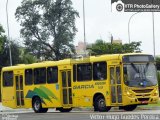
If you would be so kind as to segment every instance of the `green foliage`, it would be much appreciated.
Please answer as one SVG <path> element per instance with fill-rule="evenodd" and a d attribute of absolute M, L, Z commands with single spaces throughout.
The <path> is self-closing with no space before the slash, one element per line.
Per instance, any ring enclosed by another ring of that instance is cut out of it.
<path fill-rule="evenodd" d="M 160 94 L 160 71 L 158 71 L 157 74 L 158 83 L 159 87 L 159 96 Z"/>
<path fill-rule="evenodd" d="M 160 57 L 156 57 L 155 62 L 156 60 L 156 64 L 157 70 L 160 70 Z"/>
<path fill-rule="evenodd" d="M 157 76 L 159 88 L 159 96 L 160 94 L 160 57 L 157 57 L 155 58 L 157 70 Z"/>
<path fill-rule="evenodd" d="M 1 67 L 10 65 L 9 52 L 9 48 L 8 44 L 9 46 L 9 41 L 8 41 L 6 36 L 4 34 L 5 32 L 2 26 L 0 24 L 0 57 L 1 55 L 0 60 L 0 68 L 3 68 Z M 13 64 L 17 64 L 19 60 L 19 55 L 18 44 L 12 41 L 11 42 L 10 44 L 11 48 L 12 53 L 13 51 L 12 55 L 13 54 L 12 58 Z"/>
<path fill-rule="evenodd" d="M 6 35 L 5 37 L 4 32 L 5 32 L 2 26 L 1 25 L 0 23 L 0 53 L 3 52 L 3 47 L 4 43 L 6 40 Z"/>
<path fill-rule="evenodd" d="M 18 44 L 19 43 L 15 41 L 17 40 L 11 41 L 10 42 L 6 39 L 8 38 L 4 35 L 5 32 L 2 26 L 0 24 L 0 68 L 1 68 L 5 66 L 10 66 L 9 48 L 9 44 L 10 44 L 12 56 L 12 61 L 13 65 L 15 65 L 21 63 L 31 63 L 36 62 L 36 60 L 33 56 L 26 52 L 22 52 L 22 48 L 21 50 L 22 47 Z"/>
<path fill-rule="evenodd" d="M 140 48 L 139 48 L 141 44 L 141 42 L 133 42 L 129 44 L 117 44 L 113 43 L 113 44 L 105 42 L 102 40 L 98 40 L 90 46 L 87 47 L 91 52 L 92 55 L 96 55 L 109 54 L 125 53 L 140 52 L 141 52 Z"/>
<path fill-rule="evenodd" d="M 156 62 L 159 63 L 160 63 L 160 57 L 156 57 Z"/>
<path fill-rule="evenodd" d="M 122 49 L 123 47 L 122 53 L 128 53 L 137 52 L 141 52 L 140 45 L 141 47 L 141 41 L 137 42 L 131 42 L 130 44 L 126 44 L 122 45 Z"/>
<path fill-rule="evenodd" d="M 3 50 L 0 55 L 1 56 L 0 59 L 0 67 L 7 66 L 11 65 L 10 64 L 9 49 L 9 41 L 7 40 L 5 40 L 3 45 L 1 46 L 3 46 Z M 12 61 L 13 65 L 21 63 L 20 62 L 20 60 L 19 53 L 20 55 L 19 46 L 15 41 L 11 41 L 10 44 L 12 56 Z"/>
<path fill-rule="evenodd" d="M 19 50 L 20 50 L 20 63 L 25 64 L 29 64 L 37 62 L 37 58 L 32 55 L 26 51 L 26 49 L 21 47 Z"/>
<path fill-rule="evenodd" d="M 71 0 L 33 0 L 23 0 L 21 4 L 22 5 L 17 8 L 15 15 L 18 21 L 20 21 L 22 27 L 21 32 L 21 34 L 24 39 L 27 50 L 37 57 L 39 59 L 47 60 L 51 60 L 55 59 L 57 60 L 65 58 L 70 56 L 72 51 L 73 52 L 74 52 L 73 41 L 76 31 L 75 22 L 76 17 L 78 17 L 78 13 L 77 11 L 73 9 Z"/>

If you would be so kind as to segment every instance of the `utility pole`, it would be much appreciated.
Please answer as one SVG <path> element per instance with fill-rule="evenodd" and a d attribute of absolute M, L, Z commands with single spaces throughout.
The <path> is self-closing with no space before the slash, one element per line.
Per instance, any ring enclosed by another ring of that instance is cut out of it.
<path fill-rule="evenodd" d="M 9 27 L 8 14 L 8 0 L 6 2 L 6 14 L 7 22 L 8 36 L 8 42 L 9 52 L 10 66 L 12 66 L 12 60 L 11 47 L 10 36 Z"/>
<path fill-rule="evenodd" d="M 86 36 L 85 23 L 85 5 L 84 0 L 83 1 L 83 21 L 84 33 L 84 47 L 85 57 L 86 55 Z"/>
<path fill-rule="evenodd" d="M 128 43 L 130 43 L 131 42 L 130 37 L 130 22 L 133 16 L 141 12 L 137 12 L 133 14 L 132 14 L 130 18 L 129 17 L 128 26 Z"/>
<path fill-rule="evenodd" d="M 152 12 L 152 18 L 153 30 L 153 49 L 154 59 L 155 57 L 155 36 L 154 23 L 154 12 Z"/>

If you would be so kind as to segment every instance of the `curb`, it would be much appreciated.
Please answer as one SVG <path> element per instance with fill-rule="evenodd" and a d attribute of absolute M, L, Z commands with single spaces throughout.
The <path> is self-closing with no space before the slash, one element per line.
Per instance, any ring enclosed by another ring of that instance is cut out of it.
<path fill-rule="evenodd" d="M 30 109 L 7 109 L 5 110 L 0 110 L 1 113 L 6 112 L 32 112 L 34 110 Z"/>

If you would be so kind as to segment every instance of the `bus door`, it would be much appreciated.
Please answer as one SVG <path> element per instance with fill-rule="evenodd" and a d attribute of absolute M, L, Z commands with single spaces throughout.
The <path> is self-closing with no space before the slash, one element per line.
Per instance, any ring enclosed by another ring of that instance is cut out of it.
<path fill-rule="evenodd" d="M 109 70 L 110 68 L 110 83 L 111 97 L 111 104 L 114 105 L 122 104 L 122 88 L 121 79 L 120 66 L 115 66 L 117 65 L 113 66 L 110 66 Z"/>
<path fill-rule="evenodd" d="M 17 75 L 14 75 L 15 79 L 16 91 L 16 103 L 17 107 L 23 107 L 24 105 L 24 99 L 23 86 L 23 75 L 19 74 L 15 74 Z"/>
<path fill-rule="evenodd" d="M 62 85 L 62 95 L 63 101 L 62 101 L 64 108 L 66 106 L 67 107 L 72 106 L 72 89 L 71 74 L 71 70 L 63 70 L 65 71 L 61 71 Z"/>

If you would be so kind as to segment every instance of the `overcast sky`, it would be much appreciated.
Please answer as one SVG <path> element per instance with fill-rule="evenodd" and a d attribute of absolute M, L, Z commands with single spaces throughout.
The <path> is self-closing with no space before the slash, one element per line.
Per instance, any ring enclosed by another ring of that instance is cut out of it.
<path fill-rule="evenodd" d="M 111 12 L 111 1 L 109 0 L 85 0 L 85 6 L 86 28 L 86 40 L 88 43 L 92 43 L 97 39 L 102 39 L 109 42 L 110 36 L 111 33 L 115 39 L 121 39 L 123 43 L 127 43 L 128 41 L 128 23 L 130 16 L 135 13 L 129 13 L 123 12 L 121 13 Z M 130 26 L 130 35 L 131 41 L 142 41 L 142 45 L 141 48 L 143 52 L 153 54 L 153 43 L 152 22 L 152 14 L 150 13 L 138 13 L 131 19 Z M 14 15 L 16 8 L 20 5 L 22 0 L 9 0 L 8 9 L 9 15 L 9 19 L 10 35 L 12 39 L 23 39 L 20 36 L 19 32 L 20 28 L 21 28 L 19 24 L 16 20 Z M 76 22 L 76 26 L 78 29 L 74 42 L 75 45 L 77 45 L 78 41 L 83 41 L 83 0 L 72 0 L 73 4 L 73 6 L 79 13 L 81 18 L 77 18 Z M 160 55 L 160 33 L 159 35 L 160 29 L 160 13 L 155 13 L 155 31 L 156 51 L 156 55 Z M 0 23 L 5 29 L 7 35 L 6 12 L 5 8 L 6 2 L 6 0 L 0 0 Z"/>

